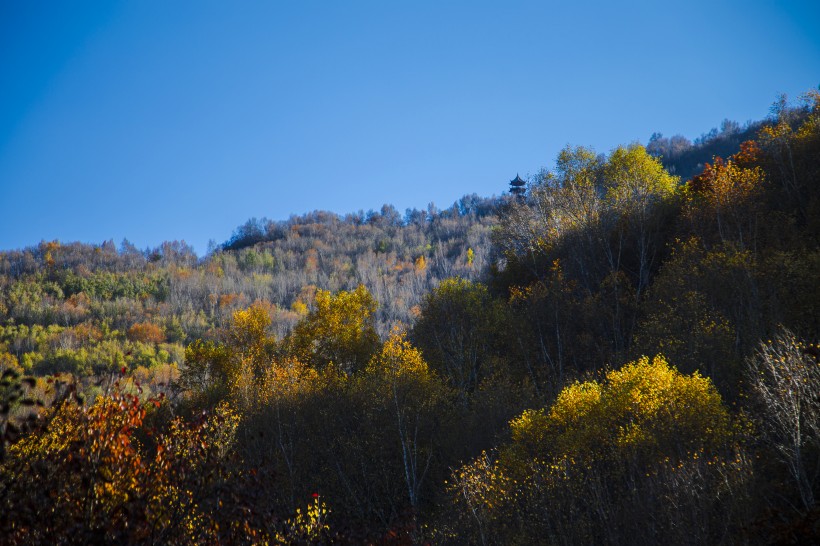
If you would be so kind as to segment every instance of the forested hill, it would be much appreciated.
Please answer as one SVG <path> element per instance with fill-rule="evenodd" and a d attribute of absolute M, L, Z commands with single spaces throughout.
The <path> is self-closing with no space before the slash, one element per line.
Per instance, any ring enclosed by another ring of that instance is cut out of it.
<path fill-rule="evenodd" d="M 379 211 L 360 212 L 341 216 L 327 212 L 317 212 L 292 217 L 287 221 L 251 220 L 238 228 L 233 235 L 209 260 L 218 262 L 235 260 L 238 267 L 245 270 L 259 268 L 272 275 L 267 299 L 285 307 L 292 306 L 306 289 L 351 290 L 362 283 L 381 304 L 377 316 L 379 331 L 385 334 L 396 323 L 411 324 L 421 298 L 443 279 L 456 276 L 473 280 L 486 271 L 490 262 L 490 229 L 496 222 L 496 212 L 501 200 L 470 195 L 462 198 L 448 208 L 441 210 L 431 204 L 426 210 L 408 209 L 403 216 L 392 206 L 386 205 Z"/>
<path fill-rule="evenodd" d="M 780 107 L 759 127 L 736 131 L 730 126 L 688 147 L 656 135 L 648 146 L 622 145 L 605 155 L 570 145 L 518 195 L 489 199 L 467 196 L 446 210 L 381 211 L 340 216 L 320 211 L 282 221 L 251 220 L 201 260 L 182 242 L 142 252 L 131 246 L 46 243 L 0 256 L 0 544 L 581 544 L 814 544 L 820 536 L 820 96 L 813 92 L 796 108 Z M 694 161 L 703 167 L 686 181 L 679 177 Z M 703 157 L 725 145 L 726 157 Z"/>
<path fill-rule="evenodd" d="M 200 260 L 188 245 L 178 242 L 164 243 L 157 248 L 140 251 L 125 240 L 118 250 L 111 241 L 98 246 L 78 243 L 43 242 L 37 247 L 0 253 L 3 295 L 0 305 L 6 330 L 5 340 L 16 358 L 37 370 L 87 373 L 91 369 L 118 368 L 117 363 L 157 362 L 126 346 L 111 345 L 112 354 L 96 355 L 97 363 L 86 362 L 86 338 L 70 332 L 87 324 L 98 338 L 111 330 L 124 333 L 136 325 L 151 324 L 161 333 L 154 336 L 169 345 L 160 360 L 181 365 L 182 345 L 186 340 L 214 336 L 235 311 L 261 300 L 271 306 L 274 333 L 282 337 L 311 307 L 317 290 L 353 290 L 362 283 L 380 303 L 376 318 L 377 330 L 385 336 L 394 324 L 411 324 L 424 295 L 444 278 L 457 276 L 474 280 L 487 270 L 491 250 L 489 237 L 499 199 L 470 195 L 442 211 L 431 204 L 426 211 L 408 210 L 403 218 L 393 207 L 385 205 L 379 212 L 357 213 L 343 217 L 327 212 L 312 212 L 283 221 L 251 220 L 237 229 L 232 239 Z"/>
<path fill-rule="evenodd" d="M 727 158 L 739 152 L 741 143 L 756 139 L 759 133 L 766 125 L 771 124 L 772 120 L 749 121 L 742 125 L 726 118 L 718 128 L 714 128 L 692 141 L 681 135 L 676 135 L 667 138 L 660 133 L 654 133 L 650 138 L 646 147 L 650 154 L 660 158 L 663 165 L 671 174 L 679 176 L 683 182 L 701 173 L 706 165 L 713 162 L 715 157 Z M 773 116 L 787 123 L 794 130 L 806 120 L 806 109 L 790 106 L 785 97 L 781 97 L 772 107 Z"/>
<path fill-rule="evenodd" d="M 693 142 L 680 135 L 675 135 L 669 138 L 664 137 L 661 133 L 654 133 L 647 144 L 647 152 L 661 159 L 663 165 L 671 174 L 679 176 L 685 181 L 700 173 L 707 163 L 712 163 L 716 156 L 724 158 L 731 156 L 739 151 L 741 143 L 754 139 L 765 122 L 751 122 L 742 127 L 738 124 L 726 119 L 721 125 L 721 129 L 714 128 L 697 139 Z"/>

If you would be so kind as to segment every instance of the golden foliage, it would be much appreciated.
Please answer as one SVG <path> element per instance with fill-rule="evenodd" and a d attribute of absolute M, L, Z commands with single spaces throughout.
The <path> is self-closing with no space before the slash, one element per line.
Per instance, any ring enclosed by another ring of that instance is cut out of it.
<path fill-rule="evenodd" d="M 407 379 L 424 379 L 428 378 L 430 371 L 420 352 L 407 341 L 405 332 L 395 330 L 384 344 L 380 352 L 376 354 L 366 367 L 366 373 L 384 377 L 392 381 L 401 381 Z"/>
<path fill-rule="evenodd" d="M 325 502 L 320 500 L 320 494 L 314 494 L 312 502 L 303 511 L 298 507 L 294 516 L 286 521 L 284 532 L 278 532 L 273 536 L 275 543 L 286 544 L 305 544 L 318 543 L 323 539 L 327 538 L 330 528 L 327 522 L 330 511 Z"/>
<path fill-rule="evenodd" d="M 656 458 L 668 456 L 683 456 L 704 447 L 717 447 L 727 440 L 731 433 L 728 413 L 711 381 L 697 374 L 683 375 L 668 364 L 661 355 L 650 359 L 645 357 L 608 373 L 602 383 L 592 381 L 572 384 L 563 390 L 548 412 L 530 410 L 511 422 L 513 445 L 524 449 L 529 456 L 553 455 L 575 457 L 607 457 L 624 452 L 637 452 Z"/>
<path fill-rule="evenodd" d="M 679 508 L 710 511 L 709 505 L 734 488 L 741 490 L 750 470 L 741 452 L 732 450 L 733 433 L 728 412 L 710 381 L 696 374 L 682 375 L 659 356 L 652 359 L 644 357 L 607 374 L 602 381 L 576 382 L 564 388 L 550 408 L 525 411 L 510 422 L 511 441 L 500 449 L 495 460 L 485 453 L 453 472 L 448 488 L 454 499 L 453 523 L 461 534 L 467 534 L 472 541 L 483 543 L 525 543 L 565 540 L 569 543 L 602 543 L 629 536 L 636 540 L 677 529 L 683 521 L 678 513 L 669 512 L 669 504 L 655 502 L 661 497 Z M 644 523 L 648 516 L 664 530 L 639 531 L 628 526 Z M 722 517 L 704 526 L 699 519 L 695 531 L 708 533 L 709 525 L 721 526 Z"/>
<path fill-rule="evenodd" d="M 659 159 L 649 155 L 644 147 L 639 145 L 631 145 L 626 147 L 620 146 L 612 152 L 604 171 L 607 187 L 606 199 L 612 205 L 635 211 L 646 207 L 651 203 L 659 201 L 673 194 L 677 186 L 678 178 L 667 173 Z"/>
<path fill-rule="evenodd" d="M 320 369 L 333 362 L 348 374 L 365 366 L 378 346 L 379 340 L 373 324 L 377 303 L 364 286 L 360 285 L 355 291 L 341 291 L 334 295 L 328 291 L 317 290 L 315 300 L 315 309 L 296 325 L 286 343 L 288 354 L 300 361 Z"/>

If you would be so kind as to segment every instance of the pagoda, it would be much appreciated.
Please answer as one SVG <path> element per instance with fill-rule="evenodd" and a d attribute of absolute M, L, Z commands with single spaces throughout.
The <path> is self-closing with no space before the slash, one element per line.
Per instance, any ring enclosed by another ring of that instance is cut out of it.
<path fill-rule="evenodd" d="M 510 181 L 510 194 L 518 196 L 523 197 L 526 191 L 526 182 L 517 174 L 515 178 Z"/>

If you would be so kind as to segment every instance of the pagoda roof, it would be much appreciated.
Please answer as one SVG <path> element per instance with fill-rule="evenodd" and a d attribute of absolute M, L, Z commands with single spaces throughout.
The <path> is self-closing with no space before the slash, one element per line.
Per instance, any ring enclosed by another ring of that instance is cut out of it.
<path fill-rule="evenodd" d="M 510 184 L 514 186 L 522 186 L 526 185 L 526 182 L 517 174 L 515 179 L 511 180 Z"/>

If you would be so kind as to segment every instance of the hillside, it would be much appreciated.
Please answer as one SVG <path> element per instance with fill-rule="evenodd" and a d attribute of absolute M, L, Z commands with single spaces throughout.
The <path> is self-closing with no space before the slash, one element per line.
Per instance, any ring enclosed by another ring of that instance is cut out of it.
<path fill-rule="evenodd" d="M 105 543 L 597 544 L 736 544 L 812 543 L 819 537 L 820 442 L 820 95 L 810 92 L 801 105 L 776 109 L 771 119 L 742 129 L 730 124 L 693 144 L 656 135 L 647 146 L 621 145 L 605 157 L 583 147 L 566 147 L 520 196 L 464 197 L 448 209 L 399 212 L 392 207 L 344 216 L 318 211 L 280 221 L 250 219 L 226 242 L 200 259 L 180 241 L 142 252 L 131 245 L 43 242 L 36 247 L 0 253 L 0 433 L 0 544 Z"/>

